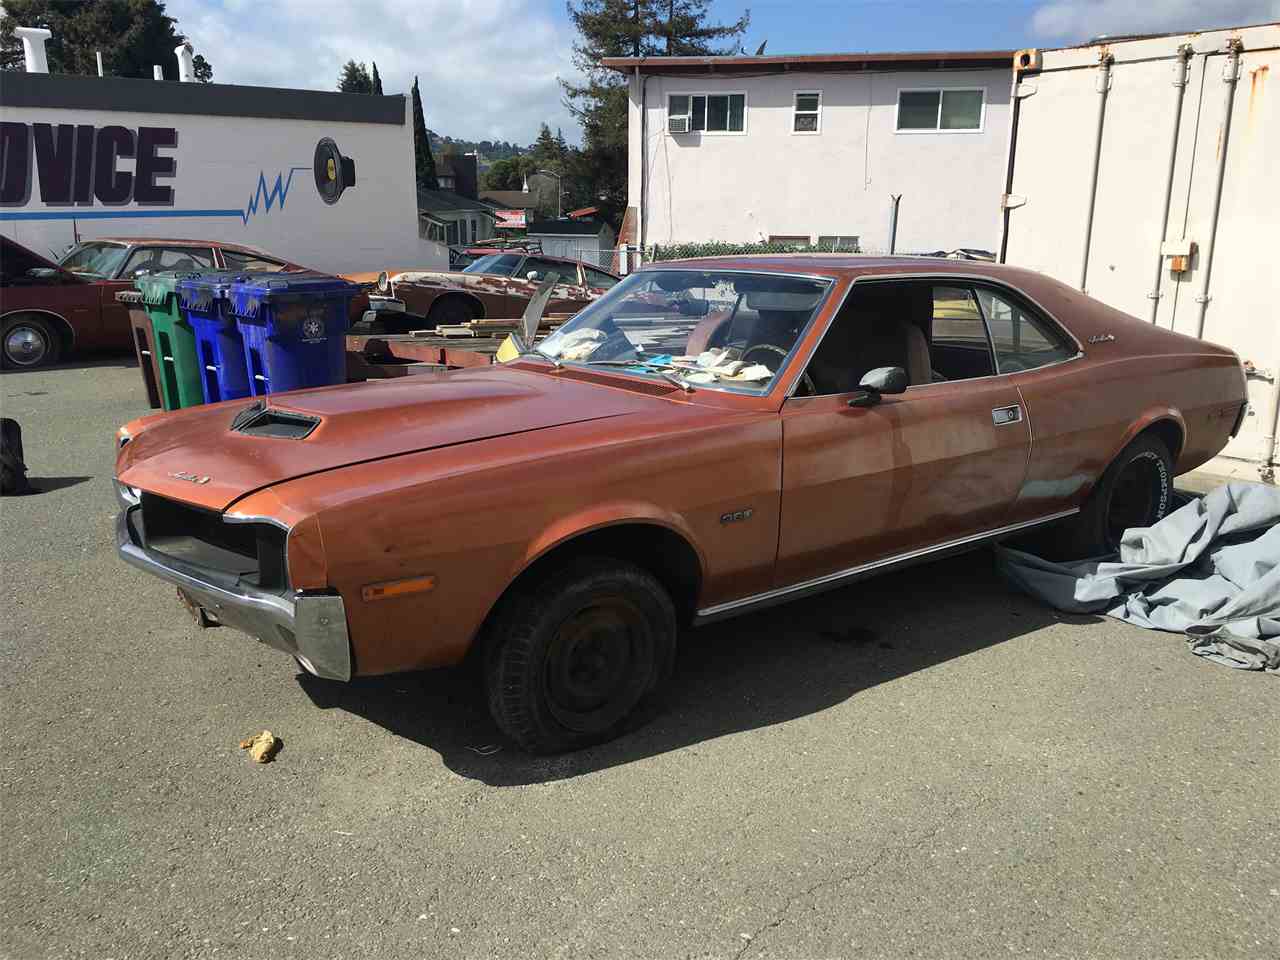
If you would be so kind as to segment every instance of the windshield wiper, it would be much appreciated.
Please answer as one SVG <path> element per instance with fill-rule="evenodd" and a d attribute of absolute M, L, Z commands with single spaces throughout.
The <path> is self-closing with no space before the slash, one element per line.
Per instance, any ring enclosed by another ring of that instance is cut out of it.
<path fill-rule="evenodd" d="M 694 392 L 694 386 L 684 379 L 666 369 L 658 367 L 647 361 L 639 359 L 634 360 L 602 359 L 584 361 L 588 365 L 601 365 L 639 367 L 648 372 L 656 373 L 688 393 Z"/>

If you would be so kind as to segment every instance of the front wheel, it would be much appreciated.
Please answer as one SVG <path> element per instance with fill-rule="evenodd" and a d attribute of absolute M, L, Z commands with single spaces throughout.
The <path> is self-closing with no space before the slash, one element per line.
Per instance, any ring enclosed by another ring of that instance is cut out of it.
<path fill-rule="evenodd" d="M 57 333 L 47 321 L 40 317 L 32 315 L 20 315 L 6 322 L 3 329 L 2 352 L 3 366 L 7 368 L 33 368 L 57 363 L 61 350 L 61 344 Z"/>
<path fill-rule="evenodd" d="M 485 679 L 490 710 L 497 725 L 523 748 L 532 753 L 559 753 L 618 737 L 637 710 L 656 694 L 673 669 L 677 630 L 674 604 L 659 582 L 645 570 L 626 562 L 602 557 L 581 558 L 518 589 L 504 601 L 491 627 Z"/>
<path fill-rule="evenodd" d="M 1138 437 L 1126 447 L 1105 472 L 1072 525 L 1072 545 L 1077 556 L 1099 556 L 1117 551 L 1126 529 L 1152 526 L 1167 514 L 1173 498 L 1173 466 L 1171 453 L 1160 438 L 1147 434 Z"/>

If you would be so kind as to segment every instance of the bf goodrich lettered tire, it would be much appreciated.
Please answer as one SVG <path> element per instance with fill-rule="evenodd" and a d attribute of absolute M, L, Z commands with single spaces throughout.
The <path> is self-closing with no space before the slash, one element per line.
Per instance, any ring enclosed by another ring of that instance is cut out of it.
<path fill-rule="evenodd" d="M 1143 434 L 1130 443 L 1112 463 L 1090 495 L 1078 517 L 1067 529 L 1072 553 L 1079 558 L 1098 556 L 1115 552 L 1126 529 L 1150 526 L 1167 515 L 1173 500 L 1173 468 L 1172 457 L 1166 445 L 1153 434 Z"/>
<path fill-rule="evenodd" d="M 582 557 L 523 586 L 504 599 L 489 631 L 484 678 L 490 710 L 497 725 L 525 750 L 535 753 L 564 752 L 607 740 L 619 735 L 665 684 L 673 668 L 677 633 L 675 610 L 671 599 L 656 578 L 636 565 L 606 557 Z"/>

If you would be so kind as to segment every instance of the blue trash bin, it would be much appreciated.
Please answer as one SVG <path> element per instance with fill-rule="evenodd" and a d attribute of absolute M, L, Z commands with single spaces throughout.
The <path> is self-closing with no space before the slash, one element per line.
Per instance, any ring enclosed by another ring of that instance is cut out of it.
<path fill-rule="evenodd" d="M 177 285 L 178 302 L 185 318 L 194 331 L 197 359 L 200 366 L 201 384 L 205 402 L 210 403 L 252 396 L 243 340 L 235 317 L 229 312 L 228 292 L 233 281 L 243 274 L 235 272 L 216 271 L 186 276 Z"/>
<path fill-rule="evenodd" d="M 254 396 L 303 388 L 343 383 L 346 379 L 345 337 L 350 303 L 360 287 L 339 278 L 310 271 L 299 272 L 242 274 L 233 281 L 228 292 L 229 311 L 235 318 L 244 343 L 250 390 Z"/>

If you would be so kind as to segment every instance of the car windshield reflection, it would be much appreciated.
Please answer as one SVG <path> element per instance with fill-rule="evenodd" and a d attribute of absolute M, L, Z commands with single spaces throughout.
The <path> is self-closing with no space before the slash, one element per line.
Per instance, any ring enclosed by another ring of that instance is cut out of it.
<path fill-rule="evenodd" d="M 73 247 L 59 262 L 59 266 L 73 273 L 104 279 L 114 276 L 125 256 L 128 248 L 120 244 L 96 242 L 86 242 Z"/>
<path fill-rule="evenodd" d="M 799 339 L 817 311 L 832 283 L 828 280 L 728 271 L 661 269 L 632 274 L 540 343 L 536 351 L 560 362 L 607 366 L 633 373 L 669 379 L 683 386 L 764 393 L 787 363 Z"/>
<path fill-rule="evenodd" d="M 512 276 L 523 258 L 522 256 L 513 254 L 490 254 L 477 259 L 459 272 L 472 274 L 476 273 L 507 276 Z"/>

